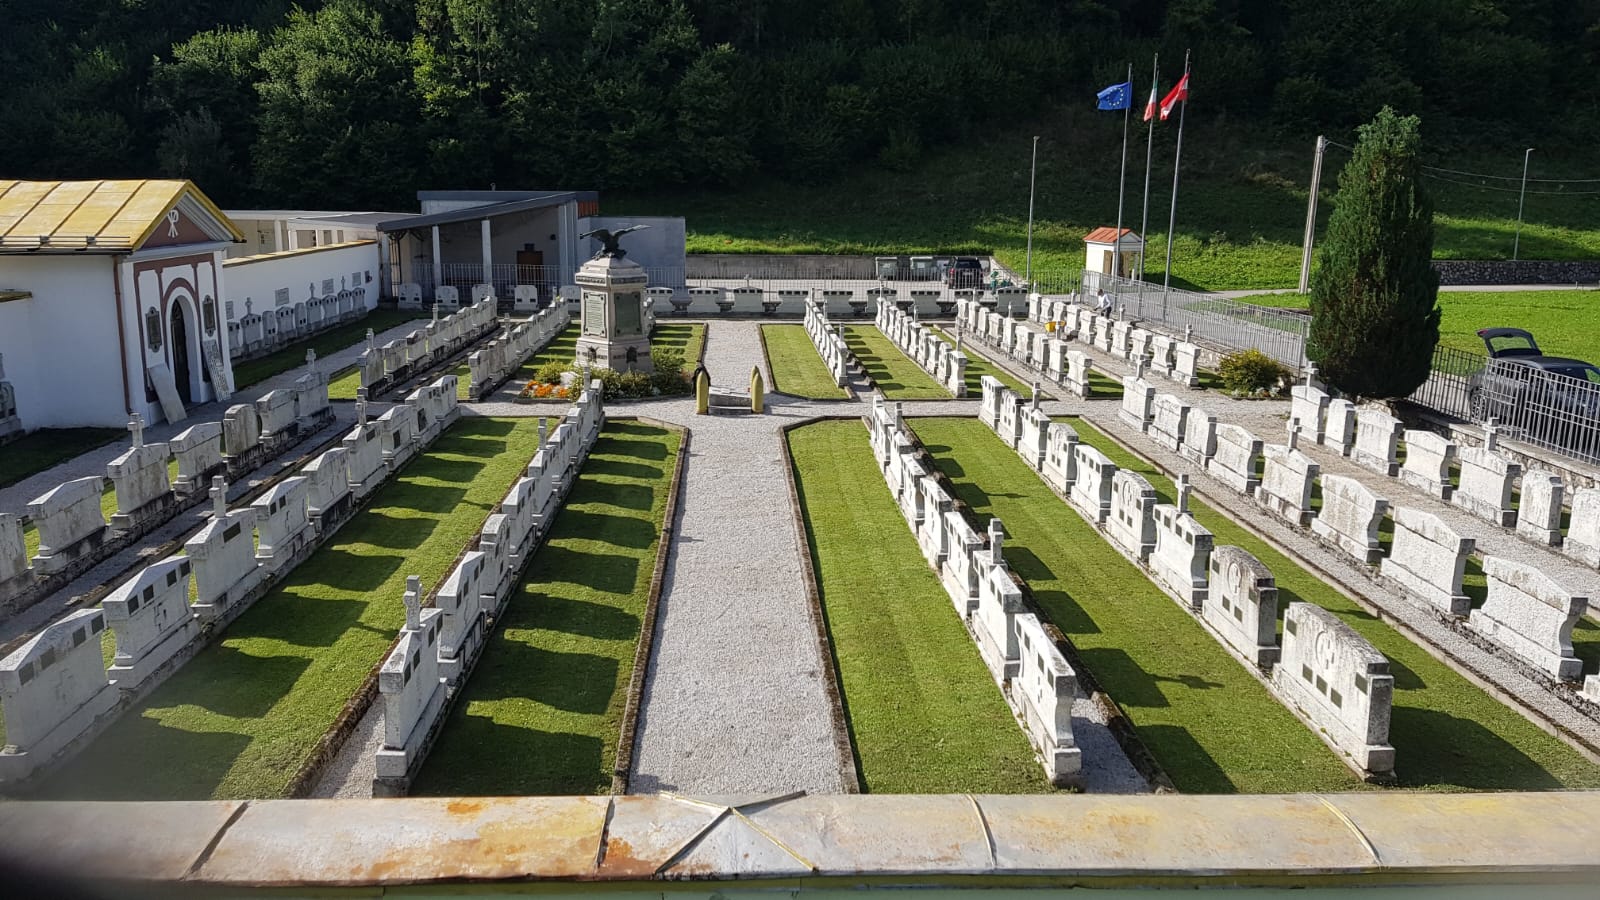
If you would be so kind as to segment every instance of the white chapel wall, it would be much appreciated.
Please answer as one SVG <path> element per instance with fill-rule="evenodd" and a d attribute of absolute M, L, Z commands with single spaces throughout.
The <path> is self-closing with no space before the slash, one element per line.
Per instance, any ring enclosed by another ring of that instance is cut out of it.
<path fill-rule="evenodd" d="M 251 299 L 253 312 L 259 316 L 277 308 L 282 300 L 289 306 L 309 299 L 314 285 L 317 297 L 322 297 L 328 280 L 332 281 L 333 292 L 358 286 L 365 288 L 365 305 L 371 310 L 378 300 L 379 246 L 376 242 L 362 242 L 309 251 L 291 252 L 254 258 L 226 261 L 223 266 L 225 303 L 224 314 L 228 321 L 237 321 L 246 315 L 245 299 Z M 349 284 L 355 274 L 361 275 L 361 285 Z"/>
<path fill-rule="evenodd" d="M 0 257 L 0 287 L 32 292 L 30 299 L 0 303 L 0 352 L 4 358 L 6 378 L 15 389 L 19 417 L 24 428 L 94 426 L 120 427 L 128 421 L 121 374 L 115 286 L 111 256 L 85 255 Z M 143 400 L 141 387 L 135 400 Z"/>

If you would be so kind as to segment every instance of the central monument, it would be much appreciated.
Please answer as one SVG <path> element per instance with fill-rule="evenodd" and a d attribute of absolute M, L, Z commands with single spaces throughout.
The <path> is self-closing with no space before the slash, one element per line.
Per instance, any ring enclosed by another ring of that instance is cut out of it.
<path fill-rule="evenodd" d="M 576 367 L 581 368 L 607 368 L 619 372 L 653 372 L 648 333 L 645 329 L 643 301 L 648 279 L 644 269 L 635 262 L 625 258 L 625 252 L 617 244 L 622 235 L 646 226 L 634 226 L 613 232 L 603 229 L 585 233 L 579 237 L 596 237 L 603 243 L 602 249 L 579 269 L 574 279 L 581 292 L 581 331 L 576 343 Z"/>

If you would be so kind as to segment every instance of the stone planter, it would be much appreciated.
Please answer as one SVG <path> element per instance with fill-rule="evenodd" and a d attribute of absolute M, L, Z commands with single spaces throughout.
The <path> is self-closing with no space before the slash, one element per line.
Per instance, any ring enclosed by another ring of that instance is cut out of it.
<path fill-rule="evenodd" d="M 718 299 L 714 301 L 719 311 L 724 314 L 730 313 L 733 309 L 735 304 L 733 299 Z"/>
<path fill-rule="evenodd" d="M 910 314 L 915 303 L 914 299 L 897 299 L 893 301 L 896 307 L 903 313 Z"/>
<path fill-rule="evenodd" d="M 957 302 L 955 299 L 941 299 L 936 301 L 939 311 L 940 317 L 953 315 Z"/>
<path fill-rule="evenodd" d="M 672 313 L 675 315 L 688 315 L 688 309 L 693 299 L 687 297 L 681 298 L 674 296 L 669 301 L 672 307 Z"/>
<path fill-rule="evenodd" d="M 864 299 L 852 299 L 848 301 L 854 316 L 860 318 L 868 315 L 868 301 Z"/>
<path fill-rule="evenodd" d="M 769 316 L 775 315 L 780 307 L 781 301 L 777 300 L 764 300 L 761 301 L 763 314 Z"/>

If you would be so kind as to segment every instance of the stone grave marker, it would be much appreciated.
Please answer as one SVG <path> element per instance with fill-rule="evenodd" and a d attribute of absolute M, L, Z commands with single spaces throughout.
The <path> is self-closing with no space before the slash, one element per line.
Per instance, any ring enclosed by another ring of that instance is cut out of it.
<path fill-rule="evenodd" d="M 1575 656 L 1571 641 L 1572 630 L 1588 606 L 1588 598 L 1571 592 L 1534 567 L 1493 556 L 1485 556 L 1483 567 L 1488 587 L 1486 602 L 1479 609 L 1471 611 L 1468 624 L 1482 635 L 1545 674 L 1567 681 L 1580 681 L 1583 677 L 1583 661 Z"/>
<path fill-rule="evenodd" d="M 0 782 L 19 781 L 49 763 L 118 704 L 119 694 L 109 682 L 102 654 L 100 635 L 105 627 L 105 612 L 98 608 L 78 610 L 42 627 L 36 635 L 0 661 L 0 707 L 4 717 L 6 746 L 0 750 Z"/>
<path fill-rule="evenodd" d="M 1435 433 L 1416 429 L 1408 429 L 1403 432 L 1406 454 L 1398 475 L 1403 482 L 1442 500 L 1449 500 L 1453 491 L 1450 481 L 1450 471 L 1456 459 L 1457 449 L 1455 443 Z"/>
<path fill-rule="evenodd" d="M 1272 683 L 1281 697 L 1299 711 L 1319 734 L 1350 759 L 1358 769 L 1378 776 L 1394 772 L 1394 748 L 1388 744 L 1394 680 L 1387 659 L 1359 634 L 1328 611 L 1307 602 L 1290 603 L 1284 618 L 1281 658 L 1273 671 Z"/>
<path fill-rule="evenodd" d="M 1272 572 L 1247 550 L 1226 544 L 1213 550 L 1208 561 L 1208 596 L 1200 609 L 1203 621 L 1234 651 L 1247 661 L 1263 669 L 1269 669 L 1278 659 L 1277 633 L 1277 614 L 1278 594 Z"/>
<path fill-rule="evenodd" d="M 1379 539 L 1379 525 L 1389 506 L 1388 500 L 1377 495 L 1360 482 L 1351 478 L 1330 474 L 1321 477 L 1323 501 L 1320 512 L 1311 524 L 1312 533 L 1363 563 L 1376 565 L 1382 557 Z"/>
<path fill-rule="evenodd" d="M 1082 767 L 1082 751 L 1076 746 L 1071 719 L 1071 708 L 1077 693 L 1077 681 L 1075 673 L 1047 634 L 1035 615 L 1022 612 L 1013 618 L 1014 637 L 1020 656 L 1017 676 L 1008 684 L 1008 691 L 1034 748 L 1044 761 L 1047 774 L 1054 785 L 1065 786 L 1075 783 Z"/>
<path fill-rule="evenodd" d="M 185 556 L 172 556 L 146 568 L 112 592 L 102 602 L 106 620 L 116 637 L 116 652 L 108 674 L 120 691 L 134 692 L 159 668 L 193 641 L 199 635 L 199 626 L 189 606 L 189 588 L 193 561 Z"/>
<path fill-rule="evenodd" d="M 1462 537 L 1433 514 L 1404 507 L 1395 507 L 1392 513 L 1394 528 L 1390 554 L 1380 562 L 1380 574 L 1398 584 L 1409 594 L 1439 611 L 1454 616 L 1465 616 L 1470 609 L 1470 598 L 1465 595 L 1462 586 L 1466 563 L 1475 546 L 1475 539 Z"/>
<path fill-rule="evenodd" d="M 1516 530 L 1518 534 L 1536 543 L 1547 546 L 1559 546 L 1562 542 L 1561 522 L 1564 493 L 1564 483 L 1559 476 L 1543 470 L 1530 469 L 1521 476 L 1520 506 L 1516 513 Z"/>

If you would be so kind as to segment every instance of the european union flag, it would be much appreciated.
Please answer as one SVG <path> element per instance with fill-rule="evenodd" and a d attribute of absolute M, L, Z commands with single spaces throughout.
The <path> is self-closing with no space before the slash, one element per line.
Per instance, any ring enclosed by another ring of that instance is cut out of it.
<path fill-rule="evenodd" d="M 1131 103 L 1132 81 L 1110 86 L 1097 93 L 1098 102 L 1096 107 L 1100 110 L 1125 110 L 1130 108 Z"/>

